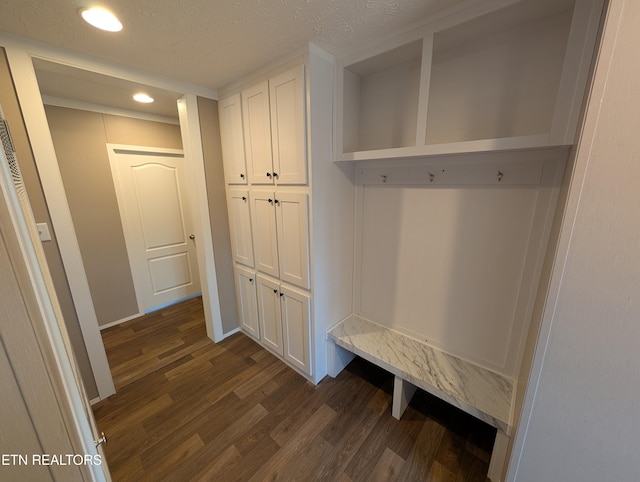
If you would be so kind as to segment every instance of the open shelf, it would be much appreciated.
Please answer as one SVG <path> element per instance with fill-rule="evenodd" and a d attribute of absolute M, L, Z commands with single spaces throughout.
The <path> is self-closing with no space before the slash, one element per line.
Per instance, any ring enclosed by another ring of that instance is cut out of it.
<path fill-rule="evenodd" d="M 379 48 L 370 47 L 360 55 L 352 54 L 338 61 L 336 116 L 336 161 L 418 157 L 459 153 L 525 149 L 570 145 L 573 139 L 594 47 L 603 0 L 511 0 L 506 7 L 491 6 L 454 12 L 450 17 L 429 23 L 380 44 Z"/>
<path fill-rule="evenodd" d="M 530 2 L 525 2 L 491 13 L 449 29 L 434 34 L 426 136 L 426 144 L 437 144 L 499 138 L 548 134 L 551 128 L 571 23 L 571 5 L 552 5 L 553 12 Z"/>
<path fill-rule="evenodd" d="M 418 40 L 346 67 L 343 72 L 344 99 L 343 108 L 344 130 L 344 152 L 350 152 L 414 146 L 416 142 L 416 134 L 422 51 L 422 40 Z"/>

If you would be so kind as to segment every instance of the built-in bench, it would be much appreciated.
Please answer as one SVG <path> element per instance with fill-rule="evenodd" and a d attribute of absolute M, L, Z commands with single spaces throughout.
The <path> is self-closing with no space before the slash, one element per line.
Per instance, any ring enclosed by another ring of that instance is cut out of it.
<path fill-rule="evenodd" d="M 392 413 L 395 418 L 400 419 L 416 389 L 421 388 L 498 429 L 489 471 L 489 479 L 496 481 L 500 479 L 511 428 L 514 380 L 439 350 L 411 337 L 364 319 L 352 314 L 330 330 L 328 336 L 330 342 L 329 369 L 330 376 L 336 376 L 356 354 L 395 375 Z"/>

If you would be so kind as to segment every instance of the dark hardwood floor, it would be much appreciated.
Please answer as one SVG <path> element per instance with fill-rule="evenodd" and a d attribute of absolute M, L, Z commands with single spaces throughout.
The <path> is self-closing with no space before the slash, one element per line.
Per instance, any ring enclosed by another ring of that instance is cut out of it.
<path fill-rule="evenodd" d="M 197 298 L 106 330 L 102 334 L 117 389 L 117 394 L 93 406 L 98 425 L 107 435 L 106 456 L 114 481 L 262 481 L 267 480 L 298 481 L 485 481 L 495 429 L 419 390 L 400 422 L 392 418 L 390 409 L 393 378 L 390 374 L 358 358 L 335 379 L 327 378 L 316 387 L 243 334 L 236 334 L 216 345 L 206 337 L 201 300 Z"/>

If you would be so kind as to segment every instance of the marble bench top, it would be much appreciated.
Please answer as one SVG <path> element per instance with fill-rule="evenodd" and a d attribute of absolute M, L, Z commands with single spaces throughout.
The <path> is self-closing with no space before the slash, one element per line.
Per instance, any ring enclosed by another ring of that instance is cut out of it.
<path fill-rule="evenodd" d="M 511 407 L 514 383 L 511 379 L 441 351 L 405 335 L 352 314 L 329 331 L 329 336 L 336 344 L 377 365 L 420 388 L 436 396 L 495 427 L 509 435 L 511 428 Z"/>

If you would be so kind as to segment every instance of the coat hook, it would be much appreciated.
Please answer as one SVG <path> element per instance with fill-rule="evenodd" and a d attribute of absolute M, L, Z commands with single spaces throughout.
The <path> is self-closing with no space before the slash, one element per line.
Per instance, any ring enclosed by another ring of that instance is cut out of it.
<path fill-rule="evenodd" d="M 498 182 L 501 182 L 503 178 L 504 175 L 502 171 L 498 170 L 497 177 Z"/>
<path fill-rule="evenodd" d="M 429 172 L 428 174 L 430 183 L 431 182 L 434 182 L 435 176 L 433 173 Z"/>
<path fill-rule="evenodd" d="M 380 178 L 381 177 L 383 183 L 386 183 L 387 181 L 387 175 L 385 174 L 380 174 Z"/>

